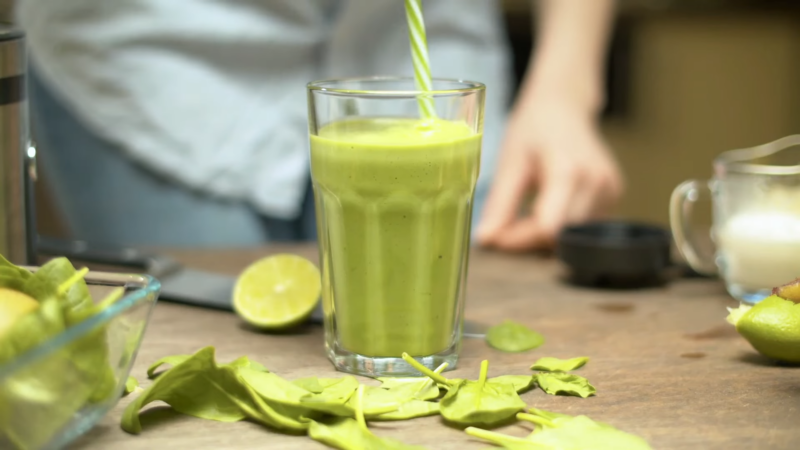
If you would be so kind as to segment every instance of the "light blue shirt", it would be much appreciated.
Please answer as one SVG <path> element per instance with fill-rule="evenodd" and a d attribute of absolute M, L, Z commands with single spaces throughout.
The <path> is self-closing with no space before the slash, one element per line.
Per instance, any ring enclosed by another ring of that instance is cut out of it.
<path fill-rule="evenodd" d="M 403 1 L 395 0 L 21 0 L 17 17 L 27 33 L 33 63 L 49 84 L 93 132 L 122 147 L 128 155 L 150 169 L 210 195 L 246 201 L 265 214 L 285 218 L 297 216 L 308 178 L 308 153 L 306 83 L 318 79 L 351 76 L 386 75 L 413 75 Z M 511 62 L 498 1 L 491 0 L 439 0 L 423 2 L 433 76 L 478 81 L 487 85 L 483 157 L 477 197 L 480 204 L 494 168 L 510 94 Z"/>

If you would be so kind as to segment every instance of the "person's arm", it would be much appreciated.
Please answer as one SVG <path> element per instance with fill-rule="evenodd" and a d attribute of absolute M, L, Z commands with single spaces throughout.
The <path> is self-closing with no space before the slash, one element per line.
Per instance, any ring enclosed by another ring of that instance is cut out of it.
<path fill-rule="evenodd" d="M 622 191 L 622 177 L 597 128 L 597 117 L 605 100 L 603 94 L 604 64 L 614 12 L 615 0 L 540 0 L 538 4 L 538 27 L 537 42 L 508 124 L 498 167 L 477 234 L 480 244 L 507 250 L 522 250 L 550 247 L 561 228 L 566 224 L 580 222 L 602 215 L 616 202 Z M 524 204 L 530 192 L 536 192 L 536 198 L 531 206 Z"/>
<path fill-rule="evenodd" d="M 615 0 L 540 0 L 533 2 L 538 6 L 535 18 L 538 24 L 536 45 L 531 57 L 519 100 L 524 103 L 535 99 L 539 90 L 554 90 L 556 95 L 568 95 L 588 112 L 597 113 L 604 102 L 603 92 L 604 66 L 614 11 Z"/>

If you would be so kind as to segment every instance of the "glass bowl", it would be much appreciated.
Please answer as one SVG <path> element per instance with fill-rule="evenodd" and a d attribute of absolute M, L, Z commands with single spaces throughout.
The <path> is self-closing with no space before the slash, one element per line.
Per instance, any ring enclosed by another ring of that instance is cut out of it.
<path fill-rule="evenodd" d="M 90 272 L 84 277 L 93 299 L 97 303 L 116 288 L 125 287 L 125 295 L 98 314 L 66 329 L 0 367 L 0 449 L 49 450 L 62 448 L 94 426 L 121 398 L 126 381 L 142 340 L 152 309 L 157 300 L 160 288 L 158 280 L 149 276 L 99 272 Z M 107 348 L 101 359 L 86 356 L 88 351 L 97 353 L 97 346 L 86 347 L 104 334 Z M 96 373 L 101 370 L 106 371 L 107 389 L 98 389 Z M 35 266 L 26 268 L 35 272 Z M 87 373 L 94 374 L 87 379 Z"/>

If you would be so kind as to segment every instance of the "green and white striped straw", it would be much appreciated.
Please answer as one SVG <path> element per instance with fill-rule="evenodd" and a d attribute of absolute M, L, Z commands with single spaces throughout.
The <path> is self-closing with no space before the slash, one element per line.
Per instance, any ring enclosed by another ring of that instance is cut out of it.
<path fill-rule="evenodd" d="M 426 35 L 421 4 L 421 0 L 406 0 L 405 5 L 413 63 L 415 75 L 415 82 L 417 89 L 424 92 L 429 92 L 433 90 L 432 85 Z M 435 118 L 436 116 L 433 98 L 425 95 L 418 96 L 420 112 L 423 118 L 428 119 Z"/>

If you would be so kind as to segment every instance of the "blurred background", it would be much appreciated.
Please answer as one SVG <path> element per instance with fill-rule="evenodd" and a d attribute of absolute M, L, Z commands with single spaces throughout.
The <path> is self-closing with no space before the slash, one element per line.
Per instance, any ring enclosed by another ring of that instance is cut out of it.
<path fill-rule="evenodd" d="M 763 144 L 800 131 L 800 2 L 781 0 L 619 0 L 619 15 L 608 61 L 607 106 L 603 123 L 604 131 L 624 170 L 628 186 L 618 212 L 621 217 L 644 220 L 668 225 L 668 201 L 673 188 L 687 178 L 709 178 L 713 158 L 723 151 Z M 531 47 L 530 2 L 526 0 L 504 0 L 510 38 L 514 48 L 518 74 L 524 69 Z M 699 223 L 710 223 L 710 206 L 697 208 Z"/>
<path fill-rule="evenodd" d="M 686 178 L 706 178 L 711 175 L 711 161 L 721 151 L 763 144 L 800 131 L 800 2 L 787 0 L 619 0 L 619 16 L 608 58 L 607 105 L 603 121 L 604 131 L 623 167 L 628 185 L 626 194 L 617 212 L 620 217 L 668 225 L 668 199 L 673 188 Z M 516 74 L 520 77 L 528 60 L 533 34 L 530 0 L 503 0 L 509 40 L 514 47 Z M 39 233 L 55 236 L 68 236 L 47 194 L 47 178 L 38 184 Z M 8 21 L 13 0 L 0 0 L 0 16 Z"/>

